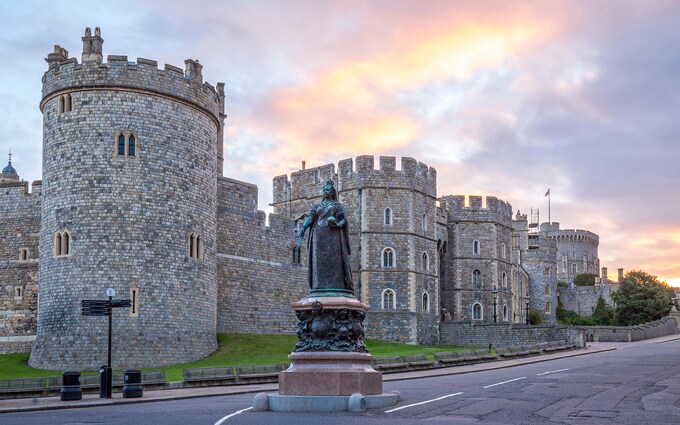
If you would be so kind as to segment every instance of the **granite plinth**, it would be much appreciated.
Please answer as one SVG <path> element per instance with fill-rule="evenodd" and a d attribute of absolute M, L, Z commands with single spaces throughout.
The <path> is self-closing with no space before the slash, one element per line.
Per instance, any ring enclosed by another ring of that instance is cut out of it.
<path fill-rule="evenodd" d="M 315 302 L 320 302 L 324 309 L 329 309 L 333 310 L 342 309 L 347 309 L 365 312 L 368 312 L 369 306 L 353 297 L 339 296 L 330 297 L 326 296 L 315 296 L 311 295 L 291 304 L 292 307 L 297 311 L 312 310 Z"/>
<path fill-rule="evenodd" d="M 267 394 L 267 409 L 272 411 L 289 412 L 322 412 L 345 411 L 361 412 L 367 409 L 373 409 L 386 407 L 395 405 L 398 401 L 398 395 L 393 393 L 385 393 L 381 394 L 364 396 L 359 394 L 355 395 L 353 401 L 351 396 L 298 396 L 274 394 Z M 364 403 L 358 403 L 362 398 Z"/>
<path fill-rule="evenodd" d="M 372 356 L 367 353 L 341 352 L 298 352 L 288 355 L 292 365 L 285 371 L 279 374 L 279 395 L 327 396 L 348 396 L 354 393 L 360 393 L 364 396 L 382 394 L 382 374 L 372 368 L 371 363 Z"/>

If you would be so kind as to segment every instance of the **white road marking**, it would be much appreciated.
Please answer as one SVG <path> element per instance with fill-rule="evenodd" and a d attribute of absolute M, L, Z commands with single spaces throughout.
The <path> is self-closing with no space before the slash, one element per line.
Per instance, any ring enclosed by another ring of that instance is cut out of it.
<path fill-rule="evenodd" d="M 524 379 L 526 379 L 526 377 L 521 377 L 517 378 L 501 382 L 489 385 L 483 387 L 484 389 L 489 388 L 500 385 L 516 381 Z"/>
<path fill-rule="evenodd" d="M 440 397 L 433 399 L 420 402 L 408 405 L 385 411 L 385 413 L 388 413 L 412 407 L 429 403 L 451 397 L 463 394 L 463 392 L 459 392 L 457 393 L 451 394 Z M 214 424 L 217 425 L 219 424 Z"/>
<path fill-rule="evenodd" d="M 560 372 L 565 371 L 571 370 L 568 368 L 564 368 L 566 369 L 561 369 L 557 370 L 549 371 L 537 374 L 537 376 L 547 375 L 548 374 Z"/>
<path fill-rule="evenodd" d="M 238 411 L 237 411 L 222 418 L 217 422 L 213 425 L 220 425 L 228 419 L 244 412 L 252 409 L 252 406 Z"/>

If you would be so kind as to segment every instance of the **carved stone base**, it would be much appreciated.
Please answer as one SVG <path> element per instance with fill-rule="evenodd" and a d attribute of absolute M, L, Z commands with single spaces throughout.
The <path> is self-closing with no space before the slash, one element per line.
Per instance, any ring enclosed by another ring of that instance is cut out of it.
<path fill-rule="evenodd" d="M 363 321 L 369 306 L 352 297 L 320 297 L 310 296 L 292 304 L 298 319 L 297 335 L 299 340 L 295 347 L 293 352 L 328 351 L 336 351 L 366 353 L 368 352 L 364 343 L 364 334 Z"/>
<path fill-rule="evenodd" d="M 287 370 L 279 374 L 279 395 L 329 396 L 348 396 L 355 393 L 366 395 L 382 394 L 382 374 L 372 368 L 371 363 L 372 356 L 367 353 L 337 352 L 311 352 L 307 353 L 292 353 L 289 357 L 291 365 Z"/>

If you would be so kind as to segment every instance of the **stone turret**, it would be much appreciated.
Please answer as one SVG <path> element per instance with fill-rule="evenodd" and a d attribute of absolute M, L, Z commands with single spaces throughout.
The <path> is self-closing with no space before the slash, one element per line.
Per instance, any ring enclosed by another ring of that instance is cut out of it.
<path fill-rule="evenodd" d="M 82 39 L 83 43 L 82 62 L 85 63 L 92 62 L 100 64 L 103 60 L 103 56 L 102 52 L 104 39 L 101 36 L 101 32 L 99 27 L 95 27 L 94 36 L 91 34 L 91 30 L 89 27 L 85 29 L 85 35 Z"/>
<path fill-rule="evenodd" d="M 0 173 L 0 183 L 14 183 L 19 182 L 20 179 L 18 174 L 12 165 L 11 156 L 11 151 L 9 155 L 8 165 L 2 169 L 2 173 Z"/>

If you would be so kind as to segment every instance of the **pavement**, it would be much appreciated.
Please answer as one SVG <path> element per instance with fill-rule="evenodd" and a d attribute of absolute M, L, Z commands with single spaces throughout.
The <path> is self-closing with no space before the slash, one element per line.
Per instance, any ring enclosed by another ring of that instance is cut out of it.
<path fill-rule="evenodd" d="M 153 402 L 248 393 L 269 392 L 278 390 L 278 383 L 258 384 L 165 389 L 153 390 L 144 390 L 143 398 L 123 398 L 121 393 L 115 393 L 111 399 L 100 399 L 98 394 L 83 394 L 82 400 L 72 401 L 61 401 L 59 397 L 51 397 L 8 399 L 0 400 L 0 413 L 95 407 L 122 404 L 146 403 Z M 525 364 L 536 363 L 562 358 L 587 355 L 620 349 L 632 348 L 641 344 L 662 343 L 680 338 L 677 334 L 653 339 L 628 343 L 588 343 L 587 347 L 583 349 L 523 358 L 470 365 L 448 367 L 397 373 L 383 375 L 383 382 L 413 379 L 436 376 L 451 375 L 506 368 Z"/>

